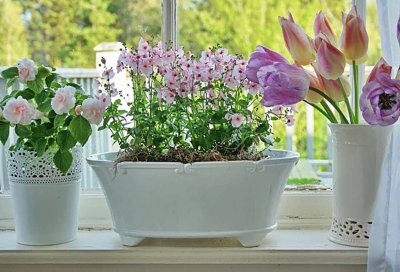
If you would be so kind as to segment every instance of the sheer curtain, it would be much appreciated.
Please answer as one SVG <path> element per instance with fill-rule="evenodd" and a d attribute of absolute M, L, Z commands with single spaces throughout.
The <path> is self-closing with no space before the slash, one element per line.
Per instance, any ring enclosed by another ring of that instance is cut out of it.
<path fill-rule="evenodd" d="M 400 271 L 400 125 L 396 124 L 394 129 L 390 147 L 386 152 L 380 188 L 375 207 L 375 215 L 370 236 L 368 258 L 368 272 L 391 272 Z M 400 64 L 400 47 L 397 38 L 397 24 L 400 14 L 400 0 L 376 0 L 378 7 L 379 20 L 382 43 L 382 52 L 385 59 L 393 68 L 394 72 L 392 76 L 396 73 Z"/>

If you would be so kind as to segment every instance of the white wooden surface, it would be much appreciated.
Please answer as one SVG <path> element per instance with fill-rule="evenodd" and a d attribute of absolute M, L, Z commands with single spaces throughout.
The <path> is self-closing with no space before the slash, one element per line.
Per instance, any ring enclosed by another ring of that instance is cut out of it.
<path fill-rule="evenodd" d="M 15 232 L 0 232 L 0 271 L 165 271 L 294 271 L 298 272 L 305 271 L 366 271 L 367 249 L 347 247 L 335 244 L 327 240 L 328 230 L 279 230 L 272 233 L 266 238 L 261 246 L 256 248 L 244 248 L 234 239 L 146 239 L 137 247 L 127 247 L 121 246 L 118 235 L 111 231 L 81 231 L 76 241 L 62 245 L 35 247 L 15 244 Z"/>

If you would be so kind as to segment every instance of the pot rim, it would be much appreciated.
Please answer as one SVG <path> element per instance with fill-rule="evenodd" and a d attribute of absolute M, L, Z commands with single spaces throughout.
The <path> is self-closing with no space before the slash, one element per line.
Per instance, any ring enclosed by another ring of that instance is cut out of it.
<path fill-rule="evenodd" d="M 131 161 L 121 162 L 117 164 L 112 160 L 105 158 L 100 158 L 109 155 L 117 154 L 119 152 L 105 152 L 101 153 L 93 154 L 86 158 L 87 163 L 92 167 L 115 167 L 115 166 L 128 168 L 135 167 L 142 167 L 149 166 L 157 168 L 174 167 L 197 166 L 201 167 L 210 166 L 230 166 L 246 164 L 253 165 L 267 165 L 288 163 L 292 162 L 296 162 L 300 159 L 300 155 L 298 152 L 287 150 L 278 150 L 272 149 L 265 152 L 271 154 L 271 157 L 266 158 L 256 161 L 247 160 L 229 161 L 213 161 L 199 162 L 189 163 L 185 164 L 180 162 L 133 162 Z"/>
<path fill-rule="evenodd" d="M 378 125 L 362 124 L 344 124 L 332 123 L 328 123 L 328 126 L 331 127 L 353 127 L 351 128 L 358 127 L 363 127 L 380 128 L 387 128 L 392 127 L 395 125 L 382 126 Z"/>

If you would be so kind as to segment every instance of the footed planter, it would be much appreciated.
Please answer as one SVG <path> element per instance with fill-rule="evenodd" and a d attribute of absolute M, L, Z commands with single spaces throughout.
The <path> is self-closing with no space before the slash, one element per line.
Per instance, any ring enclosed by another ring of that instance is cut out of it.
<path fill-rule="evenodd" d="M 77 234 L 78 226 L 78 218 L 80 185 L 82 158 L 82 148 L 73 148 L 73 162 L 69 171 L 64 175 L 54 166 L 53 161 L 54 151 L 47 151 L 42 157 L 38 157 L 35 152 L 20 150 L 8 153 L 7 164 L 8 172 L 8 176 L 10 183 L 16 231 L 16 239 L 18 243 L 28 245 L 47 245 L 64 243 L 75 239 Z"/>
<path fill-rule="evenodd" d="M 281 196 L 292 168 L 299 159 L 298 153 L 287 151 L 271 151 L 268 158 L 256 162 L 250 161 L 215 162 L 201 162 L 190 164 L 163 162 L 125 162 L 114 164 L 118 153 L 105 153 L 90 156 L 87 160 L 89 164 L 94 170 L 102 185 L 112 216 L 114 229 L 120 236 L 124 245 L 135 246 L 147 237 L 170 238 L 198 238 L 231 237 L 237 238 L 245 247 L 259 246 L 265 235 L 276 228 L 276 215 Z"/>

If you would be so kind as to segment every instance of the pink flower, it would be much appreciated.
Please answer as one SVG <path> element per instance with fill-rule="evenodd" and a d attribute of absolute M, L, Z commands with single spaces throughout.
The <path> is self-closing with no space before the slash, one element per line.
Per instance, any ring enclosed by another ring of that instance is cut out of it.
<path fill-rule="evenodd" d="M 315 58 L 315 52 L 312 46 L 311 40 L 300 26 L 295 23 L 290 12 L 287 18 L 279 17 L 279 21 L 282 29 L 285 42 L 286 46 L 295 62 L 300 65 L 307 65 L 311 63 Z"/>
<path fill-rule="evenodd" d="M 227 120 L 231 120 L 232 118 L 232 114 L 228 113 L 226 113 L 225 118 Z"/>
<path fill-rule="evenodd" d="M 24 58 L 20 60 L 19 60 L 17 64 L 18 72 L 19 76 L 19 80 L 24 83 L 28 82 L 26 81 L 31 81 L 35 80 L 38 71 L 33 61 L 29 59 Z"/>
<path fill-rule="evenodd" d="M 263 98 L 261 102 L 263 105 L 268 107 L 278 105 L 282 105 L 284 106 L 296 104 L 305 98 L 309 89 L 310 84 L 310 80 L 309 78 L 302 68 L 292 65 L 284 63 L 274 63 L 274 64 L 262 67 L 257 74 L 259 81 L 264 93 Z"/>
<path fill-rule="evenodd" d="M 213 89 L 208 89 L 207 91 L 207 95 L 209 99 L 215 99 L 216 97 L 215 93 Z"/>
<path fill-rule="evenodd" d="M 92 98 L 88 98 L 83 101 L 82 106 L 82 110 L 81 115 L 91 123 L 94 124 L 99 124 L 102 120 L 103 116 L 103 112 L 101 103 L 99 100 Z"/>
<path fill-rule="evenodd" d="M 7 120 L 14 124 L 18 124 L 27 125 L 31 123 L 35 115 L 35 110 L 32 105 L 30 105 L 28 101 L 20 96 L 16 99 L 14 98 L 10 98 L 6 104 L 3 111 L 3 117 Z"/>
<path fill-rule="evenodd" d="M 138 48 L 138 53 L 142 55 L 147 54 L 149 51 L 150 53 L 151 48 L 147 41 L 145 40 L 141 37 L 139 41 Z"/>
<path fill-rule="evenodd" d="M 102 112 L 103 111 L 105 111 L 107 107 L 111 104 L 111 99 L 109 95 L 105 93 L 102 93 L 98 95 L 97 94 L 96 99 L 100 101 L 101 105 Z"/>
<path fill-rule="evenodd" d="M 246 76 L 248 80 L 257 83 L 259 83 L 257 76 L 257 73 L 260 68 L 264 66 L 269 65 L 275 62 L 278 62 L 289 63 L 282 55 L 262 46 L 257 46 L 256 51 L 252 53 L 247 66 L 246 69 Z"/>
<path fill-rule="evenodd" d="M 95 92 L 96 91 L 102 86 L 102 82 L 98 79 L 94 79 L 92 84 L 92 88 Z"/>
<path fill-rule="evenodd" d="M 148 60 L 146 59 L 142 59 L 139 63 L 139 71 L 143 74 L 147 76 L 150 76 L 153 71 L 153 67 L 152 63 Z"/>
<path fill-rule="evenodd" d="M 169 90 L 164 93 L 165 99 L 167 103 L 167 104 L 171 104 L 175 101 L 175 97 L 177 95 L 173 92 Z"/>
<path fill-rule="evenodd" d="M 234 128 L 237 128 L 241 126 L 243 122 L 243 115 L 239 114 L 234 114 L 232 115 L 231 116 L 231 123 Z"/>
<path fill-rule="evenodd" d="M 108 81 L 112 79 L 115 75 L 115 73 L 113 69 L 114 68 L 109 68 L 111 69 L 106 70 L 102 73 L 102 77 Z"/>
<path fill-rule="evenodd" d="M 320 73 L 324 78 L 329 79 L 337 79 L 343 74 L 346 62 L 343 53 L 330 43 L 324 40 L 322 40 L 318 48 L 317 55 L 317 63 L 318 69 Z"/>
<path fill-rule="evenodd" d="M 55 96 L 51 99 L 51 104 L 52 108 L 56 113 L 60 115 L 66 113 L 68 113 L 70 109 L 72 109 L 75 105 L 76 100 L 74 96 L 75 92 L 75 88 L 74 88 L 70 86 L 66 86 L 56 90 Z"/>
<path fill-rule="evenodd" d="M 316 36 L 320 33 L 324 34 L 327 38 L 330 43 L 334 45 L 337 45 L 337 40 L 336 36 L 330 26 L 328 21 L 326 17 L 322 11 L 320 11 L 317 15 L 315 19 L 314 26 L 314 30 L 315 36 Z"/>
<path fill-rule="evenodd" d="M 287 126 L 293 126 L 295 122 L 294 116 L 292 115 L 288 115 L 286 118 L 286 122 L 285 122 Z"/>
<path fill-rule="evenodd" d="M 340 46 L 347 60 L 359 60 L 363 59 L 366 55 L 368 50 L 368 35 L 363 21 L 357 11 L 356 6 L 353 6 L 349 14 L 342 13 L 342 17 L 343 29 L 340 42 Z"/>
<path fill-rule="evenodd" d="M 78 116 L 82 114 L 82 107 L 83 106 L 79 105 L 75 108 L 75 112 Z"/>
<path fill-rule="evenodd" d="M 368 75 L 367 83 L 372 81 L 376 80 L 376 76 L 381 73 L 385 73 L 390 75 L 392 70 L 392 67 L 381 57 L 375 65 L 369 76 Z"/>
<path fill-rule="evenodd" d="M 400 80 L 390 79 L 390 75 L 386 73 L 382 73 L 377 75 L 375 80 L 371 81 L 364 86 L 360 98 L 360 107 L 363 117 L 369 124 L 385 126 L 393 124 L 399 119 L 400 115 Z"/>

